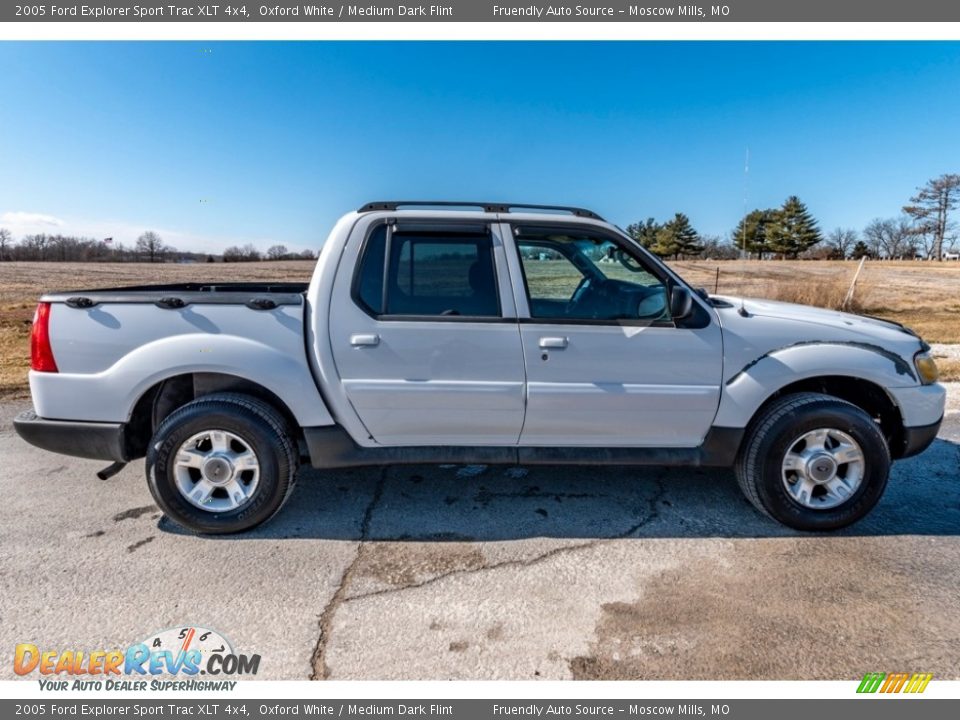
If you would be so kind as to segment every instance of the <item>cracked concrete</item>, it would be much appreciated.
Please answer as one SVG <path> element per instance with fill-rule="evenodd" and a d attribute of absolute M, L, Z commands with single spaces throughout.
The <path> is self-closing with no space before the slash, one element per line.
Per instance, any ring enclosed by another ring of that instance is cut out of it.
<path fill-rule="evenodd" d="M 261 653 L 261 678 L 293 679 L 762 678 L 852 678 L 866 667 L 916 666 L 945 678 L 957 676 L 960 638 L 960 387 L 954 386 L 942 437 L 924 456 L 896 464 L 884 501 L 867 520 L 844 532 L 822 537 L 793 533 L 760 516 L 741 498 L 729 473 L 709 469 L 599 468 L 402 467 L 303 474 L 289 505 L 269 525 L 242 536 L 214 539 L 182 534 L 152 506 L 138 463 L 105 483 L 93 477 L 100 464 L 47 454 L 21 443 L 9 430 L 16 405 L 0 405 L 0 490 L 6 500 L 0 507 L 0 644 L 30 641 L 51 647 L 123 646 L 158 629 L 192 622 L 220 630 L 240 651 Z"/>
<path fill-rule="evenodd" d="M 320 616 L 318 637 L 311 661 L 313 669 L 310 679 L 327 679 L 330 673 L 325 660 L 327 643 L 330 636 L 334 615 L 346 596 L 353 575 L 362 558 L 366 546 L 372 514 L 381 496 L 388 469 L 384 468 L 379 471 L 379 477 L 372 496 L 361 521 L 359 541 L 354 559 L 345 569 L 335 590 Z"/>

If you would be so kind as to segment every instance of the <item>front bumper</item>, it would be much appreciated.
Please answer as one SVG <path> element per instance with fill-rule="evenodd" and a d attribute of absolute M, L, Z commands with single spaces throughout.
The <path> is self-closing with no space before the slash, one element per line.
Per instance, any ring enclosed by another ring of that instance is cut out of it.
<path fill-rule="evenodd" d="M 937 436 L 943 418 L 930 425 L 915 427 L 904 427 L 904 435 L 903 450 L 897 455 L 897 459 L 907 458 L 920 454 L 930 446 Z"/>
<path fill-rule="evenodd" d="M 938 383 L 927 385 L 918 385 L 896 388 L 885 388 L 899 410 L 903 424 L 910 428 L 919 428 L 941 423 L 945 411 L 946 393 L 944 386 Z"/>
<path fill-rule="evenodd" d="M 14 428 L 21 438 L 35 446 L 49 451 L 83 458 L 124 462 L 128 460 L 126 449 L 125 424 L 60 420 L 52 420 L 39 417 L 32 411 L 26 411 L 18 415 L 14 420 Z"/>

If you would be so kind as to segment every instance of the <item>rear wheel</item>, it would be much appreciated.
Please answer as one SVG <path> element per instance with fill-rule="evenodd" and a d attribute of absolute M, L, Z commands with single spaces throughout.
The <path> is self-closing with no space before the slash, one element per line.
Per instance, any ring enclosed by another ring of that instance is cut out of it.
<path fill-rule="evenodd" d="M 183 527 L 199 533 L 216 534 L 241 532 L 261 524 L 277 513 L 293 489 L 298 462 L 296 446 L 283 417 L 271 406 L 250 396 L 232 393 L 220 393 L 199 398 L 176 410 L 158 428 L 147 455 L 146 469 L 148 485 L 157 503 L 168 517 Z"/>
<path fill-rule="evenodd" d="M 859 407 L 834 397 L 815 393 L 801 393 L 777 399 L 751 424 L 735 468 L 739 485 L 750 502 L 762 512 L 794 529 L 810 531 L 834 530 L 852 524 L 870 512 L 879 500 L 886 486 L 891 462 L 886 441 L 873 419 Z"/>

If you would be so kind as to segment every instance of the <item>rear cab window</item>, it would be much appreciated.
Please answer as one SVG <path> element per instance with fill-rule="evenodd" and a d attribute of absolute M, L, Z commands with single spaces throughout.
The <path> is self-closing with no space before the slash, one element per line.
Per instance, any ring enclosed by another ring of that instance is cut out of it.
<path fill-rule="evenodd" d="M 492 241 L 489 231 L 449 228 L 433 230 L 426 228 L 405 230 L 403 225 L 394 226 L 383 224 L 373 229 L 364 244 L 354 287 L 354 299 L 369 314 L 382 319 L 397 318 L 499 318 L 501 314 Z"/>

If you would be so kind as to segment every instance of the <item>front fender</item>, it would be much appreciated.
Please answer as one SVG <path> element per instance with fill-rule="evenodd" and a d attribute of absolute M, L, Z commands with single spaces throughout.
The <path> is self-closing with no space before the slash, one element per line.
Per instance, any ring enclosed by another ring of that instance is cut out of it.
<path fill-rule="evenodd" d="M 255 340 L 234 335 L 216 335 L 196 333 L 163 338 L 138 347 L 101 372 L 89 374 L 51 373 L 30 372 L 30 384 L 37 414 L 44 418 L 75 419 L 102 422 L 124 422 L 128 420 L 138 399 L 151 387 L 164 379 L 190 373 L 218 373 L 235 376 L 261 385 L 283 401 L 301 426 L 330 425 L 334 422 L 319 393 L 307 363 L 304 347 L 278 349 Z"/>
<path fill-rule="evenodd" d="M 723 427 L 745 427 L 762 404 L 779 390 L 798 381 L 823 376 L 858 378 L 869 381 L 885 389 L 893 402 L 897 402 L 889 389 L 919 387 L 914 369 L 900 356 L 884 348 L 863 343 L 829 342 L 803 342 L 772 351 L 755 359 L 729 377 L 724 386 L 718 411 L 714 424 Z"/>

